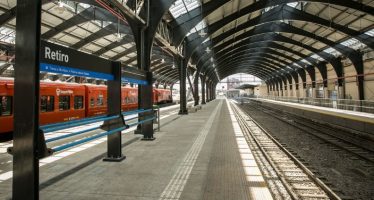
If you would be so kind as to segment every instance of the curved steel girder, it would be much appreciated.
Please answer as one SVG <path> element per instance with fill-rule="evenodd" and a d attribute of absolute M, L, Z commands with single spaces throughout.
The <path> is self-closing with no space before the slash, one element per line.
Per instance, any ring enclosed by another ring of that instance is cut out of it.
<path fill-rule="evenodd" d="M 257 26 L 253 29 L 247 32 L 235 37 L 235 40 L 231 39 L 217 46 L 215 49 L 220 50 L 231 44 L 236 41 L 249 38 L 258 35 L 262 34 L 279 32 L 286 33 L 294 34 L 306 37 L 325 44 L 333 48 L 341 53 L 347 57 L 349 57 L 349 55 L 353 55 L 358 52 L 353 49 L 349 47 L 344 46 L 339 43 L 332 41 L 324 37 L 319 36 L 304 30 L 285 23 L 277 23 L 271 22 L 273 23 L 268 23 L 264 25 L 261 25 Z M 213 38 L 214 43 L 221 41 L 221 36 L 225 37 L 222 35 L 214 39 Z M 270 35 L 272 34 L 267 34 Z"/>
<path fill-rule="evenodd" d="M 221 63 L 229 59 L 236 59 L 237 57 L 237 55 L 242 56 L 249 56 L 254 55 L 258 53 L 262 53 L 266 54 L 275 55 L 279 57 L 282 57 L 293 62 L 290 63 L 295 63 L 300 66 L 307 64 L 308 63 L 299 63 L 297 62 L 299 61 L 294 58 L 285 54 L 279 52 L 266 47 L 254 48 L 256 47 L 248 48 L 243 47 L 234 51 L 234 53 L 230 53 L 229 55 L 220 57 L 221 58 L 216 59 L 217 65 L 221 65 L 218 63 Z M 204 63 L 206 64 L 202 67 L 207 66 L 207 63 Z"/>
<path fill-rule="evenodd" d="M 203 16 L 201 16 L 199 7 L 179 17 L 172 22 L 174 31 L 176 34 L 175 41 L 173 41 L 173 45 L 179 45 L 187 33 L 194 27 L 201 22 L 201 19 L 210 14 L 218 8 L 225 4 L 227 0 L 223 1 L 211 1 L 207 3 L 202 6 L 203 10 Z M 242 9 L 238 12 L 232 14 L 226 17 L 234 20 L 250 13 L 261 10 L 267 7 L 290 3 L 295 2 L 299 2 L 299 0 L 273 0 L 271 1 L 266 0 L 258 1 Z M 305 2 L 316 2 L 327 3 L 341 6 L 354 9 L 371 14 L 373 8 L 358 2 L 345 0 L 346 1 L 336 0 L 305 0 Z M 215 2 L 215 8 L 208 3 L 212 3 Z M 175 28 L 175 24 L 179 24 L 179 26 Z"/>
<path fill-rule="evenodd" d="M 268 62 L 274 63 L 274 65 L 280 65 L 283 67 L 278 69 L 280 70 L 285 69 L 287 65 L 288 66 L 289 66 L 291 62 L 289 62 L 285 61 L 273 56 L 273 55 L 262 52 L 257 52 L 259 53 L 254 53 L 250 56 L 245 55 L 241 55 L 233 57 L 231 60 L 226 60 L 217 64 L 217 69 L 218 71 L 220 67 L 226 65 L 226 64 L 230 64 L 237 61 L 244 60 L 249 60 L 252 58 L 256 58 L 263 59 Z M 275 63 L 278 62 L 282 64 Z M 289 70 L 284 70 L 287 71 Z M 274 62 L 275 61 L 277 62 Z"/>
<path fill-rule="evenodd" d="M 263 25 L 255 28 L 247 32 L 236 37 L 235 40 L 243 40 L 234 46 L 239 46 L 243 44 L 246 44 L 258 41 L 268 40 L 269 41 L 275 41 L 283 42 L 298 46 L 302 48 L 306 49 L 318 55 L 328 62 L 334 63 L 335 57 L 325 52 L 319 52 L 319 50 L 312 50 L 312 48 L 308 48 L 309 46 L 302 44 L 302 43 L 278 34 L 273 33 L 273 27 L 280 27 L 274 23 L 269 26 L 265 26 Z M 326 39 L 321 39 L 320 42 L 325 42 L 326 45 L 330 45 L 334 44 L 334 47 L 344 55 L 351 59 L 359 53 L 348 47 L 344 50 L 340 50 L 343 48 L 336 48 L 336 47 L 340 45 L 335 45 L 335 43 L 331 41 L 327 42 Z M 215 51 L 220 51 L 233 43 L 234 41 L 230 40 L 226 42 L 212 48 Z M 302 31 L 290 31 L 296 29 L 289 29 L 283 28 L 284 31 L 294 34 L 300 34 L 307 37 L 312 36 L 305 33 L 308 32 Z M 209 45 L 203 43 L 202 48 L 205 46 Z M 278 43 L 277 48 L 282 48 Z M 205 55 L 205 52 L 200 54 L 201 55 Z M 283 31 L 278 29 L 274 29 L 278 31 Z M 310 39 L 319 39 L 317 37 Z M 299 55 L 301 57 L 307 57 Z M 203 51 L 198 51 L 201 52 Z"/>
<path fill-rule="evenodd" d="M 238 62 L 240 63 L 230 63 L 224 66 L 222 66 L 221 65 L 220 70 L 224 69 L 222 70 L 226 71 L 232 69 L 232 65 L 236 65 L 243 64 L 242 62 Z M 294 71 L 288 71 L 288 73 L 294 74 L 295 72 L 299 74 L 301 75 L 299 76 L 303 76 L 303 74 L 305 75 L 305 69 L 303 68 L 299 68 Z M 266 79 L 268 79 L 270 75 L 272 76 L 276 76 L 283 75 L 283 73 L 281 74 L 277 73 L 279 74 L 268 74 L 266 75 Z M 269 63 L 263 63 L 262 67 L 263 66 L 269 66 Z M 208 72 L 205 73 L 207 73 L 214 74 L 212 69 Z M 245 64 L 248 64 L 248 58 L 244 63 Z M 255 65 L 259 62 L 258 60 L 256 64 L 255 62 L 254 65 Z M 252 63 L 250 64 L 253 64 L 253 61 L 251 61 Z M 312 76 L 312 74 L 308 74 L 311 76 Z M 312 66 L 307 66 L 310 67 L 314 67 Z M 304 73 L 301 73 L 301 71 L 304 72 Z M 308 73 L 310 72 L 309 70 Z M 285 74 L 287 74 L 286 72 Z"/>
<path fill-rule="evenodd" d="M 168 64 L 163 64 L 158 66 L 157 69 L 153 69 L 152 72 L 157 73 L 161 73 L 169 70 L 170 71 L 174 71 L 174 69 L 172 69 L 172 64 L 170 63 L 166 63 Z"/>
<path fill-rule="evenodd" d="M 261 66 L 261 68 L 258 68 L 256 69 L 260 71 L 258 72 L 262 72 L 264 76 L 270 76 L 268 75 L 274 72 L 270 69 L 269 68 L 269 62 L 273 62 L 271 61 L 269 61 L 265 62 L 263 58 L 252 58 L 250 59 L 244 59 L 238 60 L 234 62 L 225 64 L 225 65 L 218 67 L 220 68 L 216 70 L 219 75 L 223 72 L 229 70 L 236 69 L 238 65 L 239 66 L 251 65 L 256 66 Z M 214 68 L 210 68 L 206 70 L 203 73 L 207 75 L 213 75 L 215 74 L 215 70 Z M 278 66 L 274 64 L 274 66 L 272 63 L 273 67 L 274 67 Z"/>
<path fill-rule="evenodd" d="M 179 79 L 179 74 L 177 69 L 176 71 L 174 71 L 164 74 L 160 74 L 162 77 L 158 79 L 161 83 L 163 81 L 174 82 L 174 81 Z"/>
<path fill-rule="evenodd" d="M 175 46 L 179 46 L 185 37 L 188 32 L 200 22 L 204 19 L 203 18 L 210 14 L 218 8 L 230 1 L 231 0 L 221 0 L 217 1 L 210 1 L 202 5 L 202 8 L 200 6 L 180 16 L 171 22 L 170 22 L 172 29 L 173 34 L 174 36 L 172 41 L 172 45 Z M 202 13 L 201 12 L 202 9 Z"/>
<path fill-rule="evenodd" d="M 235 53 L 234 52 L 235 58 L 234 58 L 236 61 L 237 57 L 236 55 L 238 55 L 242 57 L 244 54 L 246 57 L 247 53 L 244 52 L 249 50 L 242 50 L 244 51 L 239 51 Z M 285 71 L 289 71 L 289 69 L 285 68 L 275 68 L 274 71 L 281 70 L 279 69 L 284 69 Z M 273 65 L 275 65 L 279 67 L 279 64 L 277 63 L 273 63 Z M 270 51 L 271 52 L 262 51 L 263 53 L 267 52 L 265 53 L 273 53 Z M 268 62 L 269 65 L 269 62 L 266 56 L 263 58 L 266 59 Z M 255 49 L 248 49 L 252 51 L 255 50 L 257 49 Z M 272 62 L 272 61 L 270 58 L 269 60 Z M 250 58 L 250 55 L 247 57 Z M 231 57 L 233 56 L 231 55 L 230 55 Z"/>
<path fill-rule="evenodd" d="M 319 17 L 286 5 L 285 5 L 274 8 L 271 10 L 238 26 L 238 28 L 241 26 L 254 26 L 267 23 L 276 21 L 289 20 L 309 22 L 318 24 L 322 26 L 329 27 L 333 28 L 345 34 L 355 38 L 368 46 L 372 48 L 374 47 L 374 39 L 367 35 L 360 32 L 324 19 Z M 237 18 L 233 19 L 226 17 L 206 27 L 205 29 L 209 32 L 214 33 Z M 192 44 L 196 42 L 199 44 L 207 38 L 211 35 L 208 34 L 204 37 L 199 36 L 198 33 L 194 33 L 187 37 Z"/>
<path fill-rule="evenodd" d="M 258 66 L 252 65 L 243 65 L 238 67 L 237 70 L 233 71 L 227 71 L 223 73 L 222 73 L 220 78 L 223 79 L 228 76 L 231 75 L 239 73 L 248 73 L 262 79 L 264 78 L 264 76 L 262 72 L 258 71 Z M 213 80 L 215 79 L 213 75 L 212 77 L 212 74 L 207 75 L 208 79 Z"/>
<path fill-rule="evenodd" d="M 245 57 L 239 56 L 232 62 L 226 62 L 222 63 L 215 68 L 215 69 L 219 71 L 221 67 L 222 68 L 223 68 L 227 66 L 230 66 L 234 64 L 246 62 L 255 62 L 260 63 L 265 67 L 263 68 L 269 70 L 269 73 L 273 73 L 285 67 L 285 65 L 278 63 L 277 63 L 273 60 L 272 59 L 265 56 L 257 55 L 258 56 Z M 212 69 L 212 67 L 208 68 L 204 68 L 207 69 L 202 72 L 205 72 L 208 70 L 211 71 Z"/>
<path fill-rule="evenodd" d="M 223 63 L 217 66 L 216 69 L 219 70 L 222 68 L 226 68 L 224 67 L 229 66 L 240 63 L 238 64 L 249 62 L 255 62 L 263 65 L 264 69 L 266 69 L 270 70 L 269 73 L 277 73 L 277 71 L 281 70 L 286 67 L 286 65 L 279 63 L 276 62 L 270 58 L 267 57 L 262 55 L 255 55 L 257 56 L 248 57 L 244 57 L 244 58 L 239 56 L 235 61 Z M 205 69 L 211 70 L 211 68 L 207 68 Z"/>
<path fill-rule="evenodd" d="M 240 25 L 235 29 L 225 32 L 224 34 L 232 35 L 236 30 L 240 30 L 244 27 L 248 27 L 255 26 L 259 24 L 263 24 L 275 21 L 286 20 L 295 20 L 314 23 L 324 26 L 333 28 L 357 39 L 371 48 L 374 48 L 374 39 L 367 35 L 351 29 L 318 17 L 291 7 L 287 6 L 282 6 L 274 8 L 270 11 L 263 14 L 244 23 Z M 198 37 L 198 33 L 194 33 L 189 36 L 190 40 L 187 47 L 187 54 L 189 58 L 199 45 L 201 45 L 206 38 L 211 36 L 208 33 L 207 36 L 202 37 Z M 206 29 L 213 33 L 232 21 L 234 21 L 230 18 L 226 17 L 205 28 Z"/>
<path fill-rule="evenodd" d="M 170 7 L 176 0 L 149 0 L 144 3 L 143 10 L 145 6 L 149 6 L 148 11 L 150 16 L 147 16 L 147 27 L 146 27 L 143 32 L 143 27 L 139 27 L 139 25 L 130 21 L 129 22 L 130 26 L 135 33 L 134 32 L 135 44 L 136 42 L 138 53 L 141 48 L 143 48 L 144 53 L 146 62 L 148 61 L 147 57 L 149 57 L 151 53 L 152 49 L 153 41 L 155 37 L 158 26 L 164 15 L 169 9 Z M 142 59 L 140 55 L 138 60 Z M 144 65 L 146 66 L 149 64 L 147 63 Z M 143 43 L 143 45 L 140 44 Z"/>
<path fill-rule="evenodd" d="M 245 53 L 249 50 L 245 48 L 242 48 L 242 50 L 236 50 L 234 54 L 230 54 L 229 56 L 223 58 L 226 59 L 229 57 L 231 58 L 229 59 L 233 59 L 235 60 L 239 58 L 234 55 L 240 55 L 239 57 L 245 56 L 249 53 L 252 53 L 253 56 L 253 49 L 251 49 L 251 51 L 247 53 Z M 321 62 L 317 63 L 312 60 L 310 61 L 313 66 L 317 67 L 323 77 L 324 76 L 325 80 L 327 78 L 327 74 L 326 67 L 325 63 Z M 307 65 L 309 65 L 309 64 L 298 61 L 292 57 L 288 57 L 290 56 L 284 58 L 290 60 L 298 65 L 302 68 Z M 262 52 L 266 54 L 271 53 L 271 55 L 280 53 L 276 51 L 270 49 L 270 50 L 269 50 L 265 52 Z M 283 68 L 283 70 L 290 73 L 295 72 L 288 69 Z M 222 64 L 218 64 L 219 67 Z M 257 52 L 254 53 L 258 53 L 258 50 Z M 282 56 L 281 54 L 280 56 Z M 252 54 L 249 54 L 250 55 Z M 233 57 L 235 58 L 232 58 Z"/>
<path fill-rule="evenodd" d="M 261 70 L 265 72 L 266 72 L 266 76 L 269 76 L 275 74 L 273 73 L 278 73 L 273 69 L 274 70 L 269 69 L 271 65 L 274 69 L 275 68 L 278 66 L 282 66 L 284 69 L 284 65 L 275 63 L 272 61 L 263 57 L 253 57 L 251 58 L 245 58 L 239 59 L 236 61 L 229 63 L 224 63 L 226 64 L 220 66 L 216 69 L 219 75 L 220 75 L 220 72 L 227 70 L 233 69 L 234 68 L 231 66 L 235 66 L 245 64 L 250 64 L 260 66 L 262 66 Z M 209 68 L 202 73 L 213 74 L 215 69 Z"/>
<path fill-rule="evenodd" d="M 153 72 L 155 72 L 159 71 L 159 70 L 164 68 L 170 65 L 169 63 L 161 63 L 157 65 L 152 65 L 151 70 Z"/>
<path fill-rule="evenodd" d="M 328 62 L 330 62 L 334 68 L 337 74 L 339 70 L 340 66 L 339 61 L 333 56 L 332 55 L 322 51 L 320 51 L 310 46 L 304 45 L 300 42 L 291 39 L 280 35 L 278 34 L 273 34 L 269 36 L 271 37 L 265 36 L 254 36 L 254 39 L 250 38 L 242 41 L 239 43 L 240 45 L 248 43 L 257 43 L 257 40 L 261 40 L 262 39 L 272 41 L 277 41 L 292 44 L 298 46 L 314 53 L 318 55 Z M 309 62 L 313 61 L 314 62 L 318 62 L 314 59 L 310 58 L 306 58 Z M 272 42 L 276 47 L 274 48 L 280 48 L 281 45 Z M 291 51 L 294 53 L 301 56 L 302 54 L 300 53 L 296 53 L 295 51 Z M 283 46 L 281 50 L 285 50 L 283 47 L 285 46 Z M 268 42 L 266 41 L 258 41 L 261 42 Z"/>
<path fill-rule="evenodd" d="M 242 49 L 256 49 L 260 48 L 271 49 L 276 49 L 285 51 L 295 55 L 301 58 L 306 57 L 307 55 L 284 46 L 277 43 L 272 40 L 267 40 L 269 41 L 258 41 L 254 42 L 250 41 L 244 41 L 239 43 L 232 47 L 230 47 L 221 52 L 217 53 L 218 56 L 224 56 L 221 54 L 229 54 L 230 56 L 230 52 L 236 51 L 240 51 Z M 209 58 L 213 56 L 214 55 L 204 54 L 202 58 L 198 61 L 197 65 L 199 66 L 203 65 L 209 61 Z M 317 64 L 317 60 L 313 58 L 306 58 L 306 61 L 307 60 L 313 64 Z M 202 64 L 199 63 L 203 62 L 202 63 Z"/>
<path fill-rule="evenodd" d="M 261 71 L 263 71 L 269 74 L 273 73 L 276 68 L 277 70 L 277 65 L 274 63 L 270 63 L 273 62 L 265 59 L 260 59 L 257 57 L 258 58 L 244 59 L 242 58 L 232 63 L 227 63 L 223 65 L 218 69 L 216 69 L 216 70 L 219 75 L 223 68 L 224 69 L 229 68 L 231 69 L 233 65 L 238 65 L 248 63 L 255 65 L 261 66 Z M 214 69 L 210 68 L 209 68 L 202 73 L 210 74 L 208 73 L 213 73 Z"/>

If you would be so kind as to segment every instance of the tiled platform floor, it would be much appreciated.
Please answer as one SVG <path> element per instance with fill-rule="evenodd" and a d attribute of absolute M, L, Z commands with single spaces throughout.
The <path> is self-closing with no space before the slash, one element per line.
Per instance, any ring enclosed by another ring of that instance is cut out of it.
<path fill-rule="evenodd" d="M 203 109 L 185 116 L 171 116 L 168 123 L 162 127 L 161 132 L 156 132 L 156 141 L 140 141 L 138 136 L 126 135 L 122 141 L 126 144 L 123 151 L 127 158 L 122 162 L 118 163 L 104 162 L 100 160 L 105 156 L 106 142 L 97 145 L 42 167 L 40 172 L 41 182 L 41 188 L 40 195 L 41 199 L 51 199 L 55 200 L 62 199 L 85 199 L 89 200 L 100 199 L 110 200 L 115 199 L 137 199 L 141 200 L 166 199 L 213 199 L 217 200 L 221 199 L 236 200 L 252 199 L 250 185 L 246 179 L 246 173 L 242 165 L 242 160 L 226 100 L 220 99 L 211 102 L 203 106 Z M 0 190 L 6 189 L 0 193 L 0 198 L 10 196 L 9 180 L 0 184 Z M 8 184 L 8 188 L 2 187 Z"/>

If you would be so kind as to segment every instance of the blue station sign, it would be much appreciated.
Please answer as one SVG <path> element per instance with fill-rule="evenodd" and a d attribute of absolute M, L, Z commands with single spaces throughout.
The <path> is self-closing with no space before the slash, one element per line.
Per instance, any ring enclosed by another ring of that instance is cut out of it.
<path fill-rule="evenodd" d="M 114 78 L 112 71 L 112 62 L 108 60 L 95 56 L 84 53 L 76 50 L 51 43 L 45 41 L 41 41 L 40 66 L 40 71 L 55 73 L 64 74 L 75 76 L 87 77 L 101 79 L 109 80 L 113 80 Z"/>

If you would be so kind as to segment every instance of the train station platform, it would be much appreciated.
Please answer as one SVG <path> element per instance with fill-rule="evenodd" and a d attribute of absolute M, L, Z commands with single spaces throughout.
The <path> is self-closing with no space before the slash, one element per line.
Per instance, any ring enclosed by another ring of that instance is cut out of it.
<path fill-rule="evenodd" d="M 246 98 L 252 100 L 259 102 L 263 105 L 276 109 L 292 113 L 300 116 L 310 118 L 322 122 L 326 122 L 332 125 L 335 125 L 344 128 L 357 130 L 363 134 L 367 133 L 371 134 L 367 136 L 374 138 L 374 114 L 370 113 L 361 112 L 346 110 L 317 106 L 297 103 L 278 101 L 266 99 L 258 98 Z"/>
<path fill-rule="evenodd" d="M 237 200 L 254 199 L 272 199 L 271 195 L 238 124 L 230 110 L 227 101 L 223 99 L 217 99 L 205 105 L 198 112 L 180 116 L 173 111 L 162 117 L 161 131 L 155 133 L 156 141 L 141 141 L 140 136 L 132 134 L 124 134 L 123 141 L 123 152 L 127 157 L 123 162 L 103 162 L 106 150 L 105 138 L 67 150 L 48 158 L 41 160 L 40 175 L 40 199 L 108 199 L 135 199 L 139 200 L 168 199 L 189 199 L 193 200 L 208 199 L 233 199 Z M 11 179 L 0 181 L 0 199 L 11 198 Z"/>

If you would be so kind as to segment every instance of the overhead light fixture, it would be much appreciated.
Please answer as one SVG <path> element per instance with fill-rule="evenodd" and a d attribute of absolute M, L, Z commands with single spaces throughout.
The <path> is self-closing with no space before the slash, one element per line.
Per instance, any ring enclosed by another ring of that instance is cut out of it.
<path fill-rule="evenodd" d="M 161 63 L 165 63 L 165 59 L 163 58 L 162 57 Z"/>
<path fill-rule="evenodd" d="M 117 35 L 117 42 L 120 42 L 122 39 L 122 37 L 121 33 L 118 32 L 116 35 Z"/>
<path fill-rule="evenodd" d="M 211 51 L 209 47 L 207 47 L 205 51 L 208 53 Z"/>
<path fill-rule="evenodd" d="M 118 17 L 117 26 L 117 35 L 116 33 L 117 37 L 117 42 L 119 42 L 123 39 L 122 38 L 120 31 L 120 22 Z"/>
<path fill-rule="evenodd" d="M 174 59 L 174 55 L 173 57 L 173 62 L 172 69 L 173 69 L 177 68 L 175 66 Z"/>
<path fill-rule="evenodd" d="M 55 9 L 58 13 L 59 14 L 63 14 L 65 11 L 65 7 L 64 3 L 60 0 L 59 2 L 58 0 L 58 5 Z"/>
<path fill-rule="evenodd" d="M 201 29 L 199 33 L 198 34 L 203 37 L 207 35 L 207 33 L 203 30 L 205 29 Z"/>
<path fill-rule="evenodd" d="M 213 57 L 212 58 L 211 56 L 210 61 L 213 62 Z"/>
<path fill-rule="evenodd" d="M 58 7 L 62 8 L 63 6 L 64 8 L 64 5 L 62 1 L 59 1 L 58 3 Z"/>

